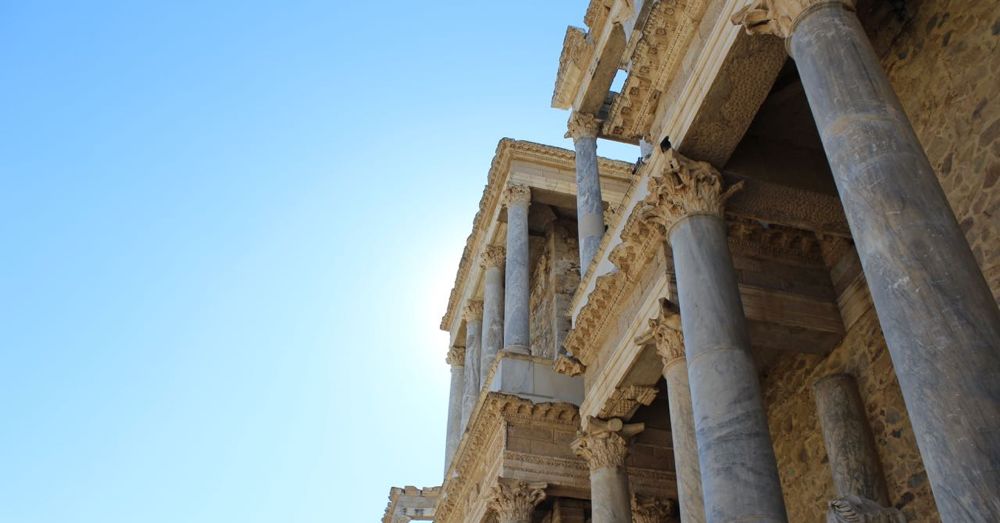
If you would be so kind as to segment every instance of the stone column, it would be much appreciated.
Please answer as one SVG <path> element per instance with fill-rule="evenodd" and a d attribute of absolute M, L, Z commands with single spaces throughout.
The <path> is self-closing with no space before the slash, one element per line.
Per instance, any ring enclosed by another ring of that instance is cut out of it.
<path fill-rule="evenodd" d="M 505 254 L 503 247 L 493 246 L 487 246 L 484 250 L 481 260 L 481 266 L 484 272 L 484 289 L 482 335 L 480 362 L 480 379 L 483 386 L 488 386 L 489 371 L 503 343 L 504 288 L 503 277 L 503 269 Z"/>
<path fill-rule="evenodd" d="M 502 481 L 492 489 L 493 496 L 490 502 L 490 506 L 497 514 L 499 523 L 532 523 L 532 516 L 536 505 L 547 497 L 544 490 L 547 485 L 543 483 L 527 483 L 522 481 L 506 482 Z"/>
<path fill-rule="evenodd" d="M 650 496 L 632 495 L 632 505 L 633 519 L 634 523 L 665 523 L 672 521 L 672 517 L 674 513 L 674 503 L 670 500 L 665 500 Z"/>
<path fill-rule="evenodd" d="M 592 115 L 573 112 L 568 123 L 568 131 L 565 137 L 574 139 L 577 192 L 577 209 L 580 267 L 581 277 L 585 274 L 592 260 L 596 255 L 605 230 L 603 214 L 603 204 L 598 166 L 597 147 L 597 136 L 601 122 Z"/>
<path fill-rule="evenodd" d="M 722 176 L 709 163 L 690 160 L 669 149 L 665 155 L 665 169 L 652 175 L 643 213 L 665 226 L 673 251 L 699 458 L 706 518 L 708 522 L 738 521 L 785 522 L 787 518 L 774 454 L 754 363 L 750 351 L 749 337 L 727 239 L 726 225 L 722 217 L 723 203 L 737 187 L 722 192 Z"/>
<path fill-rule="evenodd" d="M 464 317 L 466 324 L 466 334 L 464 390 L 462 402 L 462 409 L 460 433 L 464 433 L 472 412 L 476 405 L 482 386 L 480 376 L 480 352 L 482 337 L 483 302 L 476 300 L 468 302 L 464 311 Z"/>
<path fill-rule="evenodd" d="M 446 361 L 450 366 L 451 374 L 449 397 L 446 440 L 445 467 L 446 474 L 461 438 L 462 397 L 464 390 L 464 373 L 465 352 L 463 348 L 453 346 L 448 353 Z"/>
<path fill-rule="evenodd" d="M 664 368 L 663 373 L 666 380 L 678 498 L 681 519 L 682 523 L 702 523 L 706 522 L 701 482 L 701 478 L 687 365 L 685 355 L 679 310 L 675 304 L 664 298 L 661 302 L 661 312 L 658 318 L 650 321 L 656 344 L 656 348 L 663 361 Z"/>
<path fill-rule="evenodd" d="M 587 430 L 579 432 L 577 438 L 571 445 L 575 453 L 587 461 L 590 469 L 592 523 L 632 523 L 631 497 L 629 491 L 629 482 L 625 464 L 630 439 L 644 429 L 644 424 L 624 424 L 618 417 L 607 420 L 590 418 Z"/>
<path fill-rule="evenodd" d="M 530 286 L 528 212 L 531 196 L 529 187 L 522 185 L 511 185 L 505 195 L 507 207 L 507 230 L 506 234 L 507 254 L 505 277 L 504 328 L 503 347 L 505 351 L 528 354 L 530 350 Z"/>
<path fill-rule="evenodd" d="M 855 514 L 880 515 L 883 519 L 878 521 L 902 521 L 901 516 L 895 508 L 888 508 L 889 500 L 878 456 L 855 380 L 852 375 L 836 374 L 818 380 L 813 386 L 819 420 L 838 498 L 832 501 L 828 521 L 840 521 L 848 508 Z M 868 521 L 860 518 L 856 521 Z"/>
<path fill-rule="evenodd" d="M 825 149 L 863 267 L 941 517 L 945 521 L 965 521 L 974 513 L 983 520 L 1000 521 L 1000 384 L 1000 313 L 932 168 L 850 4 L 827 0 L 773 0 L 751 4 L 733 18 L 753 33 L 771 33 L 785 39 L 796 65 Z"/>

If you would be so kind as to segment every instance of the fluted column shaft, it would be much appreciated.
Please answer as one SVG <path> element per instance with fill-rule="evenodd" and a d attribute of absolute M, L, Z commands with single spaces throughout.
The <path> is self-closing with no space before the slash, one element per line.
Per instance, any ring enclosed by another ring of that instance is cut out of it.
<path fill-rule="evenodd" d="M 572 138 L 574 143 L 577 191 L 577 209 L 580 267 L 581 276 L 585 274 L 588 267 L 598 251 L 605 229 L 597 152 L 597 135 L 601 124 L 594 116 L 581 113 L 574 113 L 569 122 L 566 136 Z"/>
<path fill-rule="evenodd" d="M 662 300 L 660 317 L 650 322 L 655 335 L 657 352 L 661 356 L 664 367 L 663 374 L 666 382 L 676 476 L 678 501 L 682 523 L 705 523 L 705 513 L 701 482 L 701 477 L 690 388 L 680 318 L 675 305 L 666 300 Z"/>
<path fill-rule="evenodd" d="M 625 464 L 629 440 L 644 428 L 644 424 L 632 424 L 626 425 L 616 418 L 608 421 L 591 418 L 588 431 L 581 431 L 572 446 L 576 453 L 587 460 L 590 470 L 592 523 L 632 523 L 632 510 L 628 476 Z"/>
<path fill-rule="evenodd" d="M 790 47 L 827 154 L 869 286 L 942 520 L 966 522 L 972 513 L 983 520 L 1000 521 L 1000 367 L 1000 313 L 931 166 L 855 14 L 833 3 L 803 13 L 790 37 Z"/>
<path fill-rule="evenodd" d="M 464 312 L 466 324 L 466 334 L 464 391 L 462 401 L 462 409 L 460 433 L 464 433 L 473 410 L 477 402 L 482 386 L 480 376 L 481 367 L 480 362 L 480 351 L 482 339 L 482 329 L 483 301 L 473 301 L 468 304 Z"/>
<path fill-rule="evenodd" d="M 451 378 L 450 383 L 447 426 L 446 436 L 445 473 L 449 470 L 451 461 L 458 446 L 461 436 L 462 398 L 464 391 L 464 366 L 465 354 L 462 348 L 455 347 L 450 350 L 446 361 L 450 366 Z"/>
<path fill-rule="evenodd" d="M 671 150 L 666 153 L 664 170 L 651 176 L 650 193 L 644 202 L 644 212 L 665 226 L 673 254 L 700 466 L 706 521 L 714 523 L 736 521 L 783 522 L 787 520 L 774 451 L 771 442 L 735 273 L 727 242 L 726 226 L 722 218 L 723 203 L 736 188 L 722 192 L 722 177 L 709 163 L 690 160 Z"/>
<path fill-rule="evenodd" d="M 483 386 L 490 386 L 486 381 L 489 376 L 489 371 L 503 343 L 504 288 L 503 271 L 505 252 L 502 247 L 490 246 L 484 250 L 481 262 L 484 273 L 484 289 L 482 335 L 480 362 L 480 380 Z"/>
<path fill-rule="evenodd" d="M 528 213 L 530 200 L 530 190 L 527 186 L 515 185 L 508 188 L 506 196 L 507 204 L 506 263 L 505 280 L 504 326 L 503 348 L 507 351 L 528 354 L 530 349 L 530 286 Z"/>

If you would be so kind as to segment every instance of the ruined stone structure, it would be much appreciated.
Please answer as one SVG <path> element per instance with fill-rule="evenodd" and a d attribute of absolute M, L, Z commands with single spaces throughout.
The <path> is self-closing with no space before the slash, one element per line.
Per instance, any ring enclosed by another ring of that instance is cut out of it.
<path fill-rule="evenodd" d="M 441 327 L 450 333 L 451 394 L 443 485 L 434 494 L 433 517 L 438 522 L 505 522 L 991 522 L 1000 521 L 1000 49 L 1000 2 L 945 0 L 590 0 L 582 28 L 567 29 L 551 105 L 569 111 L 567 127 L 573 150 L 508 139 L 499 142 Z M 641 157 L 635 165 L 597 157 L 600 139 L 638 144 Z M 394 489 L 386 517 L 406 516 Z M 619 93 L 610 90 L 619 71 L 626 76 Z"/>

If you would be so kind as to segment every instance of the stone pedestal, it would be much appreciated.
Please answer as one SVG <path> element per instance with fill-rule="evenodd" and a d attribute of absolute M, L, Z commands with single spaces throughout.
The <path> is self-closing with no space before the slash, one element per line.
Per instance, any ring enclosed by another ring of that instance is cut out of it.
<path fill-rule="evenodd" d="M 676 305 L 664 299 L 661 303 L 661 314 L 657 319 L 650 322 L 656 341 L 656 348 L 663 361 L 664 368 L 663 373 L 666 381 L 677 486 L 678 502 L 682 523 L 705 523 L 705 515 L 692 404 L 679 311 Z"/>
<path fill-rule="evenodd" d="M 481 261 L 481 265 L 484 271 L 484 289 L 482 335 L 480 359 L 480 380 L 484 381 L 488 378 L 490 368 L 495 360 L 503 342 L 504 287 L 503 278 L 503 271 L 505 252 L 502 247 L 489 246 L 484 249 Z"/>
<path fill-rule="evenodd" d="M 460 432 L 463 433 L 468 425 L 468 421 L 477 402 L 482 387 L 480 357 L 482 336 L 483 301 L 470 301 L 464 311 L 464 318 L 466 322 L 466 334 L 464 390 L 462 401 L 462 411 Z"/>
<path fill-rule="evenodd" d="M 837 185 L 883 330 L 940 515 L 944 521 L 965 521 L 973 514 L 984 521 L 1000 521 L 1000 383 L 1000 312 L 917 138 L 851 6 L 840 2 L 774 0 L 750 5 L 733 19 L 753 32 L 771 33 L 787 38 Z"/>
<path fill-rule="evenodd" d="M 603 214 L 603 204 L 598 166 L 597 147 L 597 136 L 601 123 L 592 115 L 581 113 L 573 113 L 568 123 L 568 131 L 565 137 L 571 137 L 574 143 L 577 191 L 577 209 L 580 265 L 581 276 L 585 274 L 600 245 L 605 229 Z"/>
<path fill-rule="evenodd" d="M 446 361 L 450 366 L 451 370 L 446 439 L 445 462 L 445 474 L 449 470 L 450 464 L 461 438 L 462 398 L 464 391 L 464 363 L 465 359 L 464 348 L 454 347 L 449 351 Z"/>
<path fill-rule="evenodd" d="M 490 502 L 490 508 L 496 512 L 499 523 L 532 523 L 532 516 L 536 505 L 546 497 L 545 491 L 546 485 L 542 483 L 527 483 L 522 481 L 508 482 L 502 481 L 493 489 L 493 497 Z"/>
<path fill-rule="evenodd" d="M 666 168 L 652 177 L 644 212 L 665 226 L 673 251 L 701 473 L 706 522 L 721 522 L 751 520 L 761 522 L 787 522 L 775 457 L 769 433 L 735 274 L 727 242 L 726 227 L 722 217 L 723 204 L 734 189 L 723 192 L 721 175 L 707 163 L 692 161 L 671 150 L 666 153 Z"/>
<path fill-rule="evenodd" d="M 625 424 L 619 419 L 602 420 L 591 418 L 587 430 L 579 433 L 577 438 L 572 444 L 573 450 L 588 462 L 590 471 L 591 493 L 591 510 L 593 523 L 632 523 L 632 512 L 628 478 L 625 463 L 630 438 L 643 430 L 644 424 Z"/>
<path fill-rule="evenodd" d="M 507 213 L 507 255 L 505 277 L 504 332 L 503 345 L 505 351 L 527 354 L 530 349 L 530 286 L 528 212 L 531 195 L 530 190 L 527 186 L 515 185 L 508 188 L 506 193 Z"/>

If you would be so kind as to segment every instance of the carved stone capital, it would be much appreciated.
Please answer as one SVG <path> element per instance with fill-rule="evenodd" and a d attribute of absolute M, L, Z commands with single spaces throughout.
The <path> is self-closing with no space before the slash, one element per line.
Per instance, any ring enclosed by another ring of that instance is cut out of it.
<path fill-rule="evenodd" d="M 577 139 L 587 137 L 592 138 L 596 138 L 600 130 L 602 122 L 593 115 L 584 113 L 573 112 L 567 123 L 568 130 L 564 137 L 567 138 Z"/>
<path fill-rule="evenodd" d="M 797 23 L 807 14 L 819 7 L 832 4 L 840 5 L 849 10 L 854 11 L 854 0 L 754 0 L 735 13 L 731 18 L 732 24 L 744 26 L 748 34 L 771 34 L 784 39 L 791 36 Z"/>
<path fill-rule="evenodd" d="M 480 262 L 481 267 L 485 270 L 494 267 L 500 267 L 504 265 L 506 255 L 505 248 L 501 246 L 491 246 L 484 247 Z"/>
<path fill-rule="evenodd" d="M 684 343 L 678 306 L 665 298 L 660 300 L 660 313 L 658 317 L 649 321 L 650 328 L 654 338 L 657 352 L 662 359 L 665 368 L 685 358 Z"/>
<path fill-rule="evenodd" d="M 463 367 L 465 362 L 465 347 L 451 347 L 448 352 L 446 356 L 446 363 L 453 367 Z"/>
<path fill-rule="evenodd" d="M 741 182 L 723 190 L 723 177 L 710 163 L 692 160 L 671 149 L 665 153 L 665 167 L 658 173 L 651 175 L 648 185 L 648 194 L 641 204 L 640 212 L 642 217 L 664 227 L 668 235 L 671 227 L 681 219 L 687 216 L 703 214 L 722 217 L 725 201 L 743 186 Z"/>
<path fill-rule="evenodd" d="M 666 521 L 676 513 L 676 505 L 673 500 L 635 494 L 632 495 L 631 503 L 633 518 L 635 523 L 662 523 Z"/>
<path fill-rule="evenodd" d="M 591 470 L 623 466 L 628 452 L 629 439 L 644 429 L 644 423 L 624 424 L 620 418 L 605 420 L 590 417 L 587 431 L 578 431 L 577 438 L 571 444 L 572 451 L 587 461 Z"/>
<path fill-rule="evenodd" d="M 556 359 L 553 368 L 556 373 L 572 376 L 577 376 L 583 374 L 587 368 L 578 359 L 568 354 L 560 354 Z"/>
<path fill-rule="evenodd" d="M 507 206 L 522 204 L 526 205 L 530 203 L 531 197 L 531 192 L 529 187 L 525 185 L 516 184 L 508 186 L 504 195 L 504 200 Z"/>
<path fill-rule="evenodd" d="M 479 300 L 469 300 L 467 303 L 463 311 L 463 316 L 466 322 L 482 320 L 483 316 L 483 301 Z"/>
<path fill-rule="evenodd" d="M 529 483 L 522 481 L 501 482 L 492 489 L 492 497 L 490 501 L 490 508 L 496 512 L 501 523 L 508 521 L 531 521 L 534 507 L 546 498 L 545 489 L 548 485 L 544 483 Z"/>
<path fill-rule="evenodd" d="M 827 523 L 905 523 L 905 518 L 898 509 L 884 507 L 874 501 L 858 496 L 848 496 L 832 500 L 828 503 L 829 509 L 827 513 Z"/>

